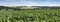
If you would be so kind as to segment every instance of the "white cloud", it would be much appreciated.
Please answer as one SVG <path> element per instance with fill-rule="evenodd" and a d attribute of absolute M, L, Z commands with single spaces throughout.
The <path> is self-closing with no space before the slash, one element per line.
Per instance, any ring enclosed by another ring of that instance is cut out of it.
<path fill-rule="evenodd" d="M 26 3 L 29 5 L 26 6 L 60 6 L 60 3 L 54 2 L 50 3 L 52 2 L 48 2 L 38 3 L 30 1 L 28 2 L 30 3 Z"/>
<path fill-rule="evenodd" d="M 51 2 L 53 3 L 46 1 L 48 2 L 41 2 L 39 3 L 31 1 L 23 0 L 18 0 L 20 2 L 15 2 L 11 3 L 13 2 L 9 3 L 0 3 L 0 6 L 60 6 L 60 3 L 55 2 Z M 15 1 L 16 1 L 16 0 L 15 0 Z"/>

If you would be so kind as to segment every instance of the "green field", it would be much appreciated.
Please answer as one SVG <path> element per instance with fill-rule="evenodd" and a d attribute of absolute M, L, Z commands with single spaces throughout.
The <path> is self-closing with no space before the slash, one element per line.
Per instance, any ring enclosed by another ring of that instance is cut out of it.
<path fill-rule="evenodd" d="M 41 10 L 0 10 L 0 22 L 60 22 L 60 9 L 51 9 L 47 10 L 45 9 L 46 10 L 43 9 Z"/>

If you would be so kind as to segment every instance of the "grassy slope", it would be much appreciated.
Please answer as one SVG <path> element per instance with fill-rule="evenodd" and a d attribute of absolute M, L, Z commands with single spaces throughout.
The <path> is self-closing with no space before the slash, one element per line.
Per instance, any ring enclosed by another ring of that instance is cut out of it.
<path fill-rule="evenodd" d="M 29 21 L 33 22 L 31 21 L 35 22 L 33 21 L 38 22 L 42 22 L 40 21 L 47 22 L 60 22 L 60 18 L 59 20 L 60 16 L 60 9 L 52 9 L 50 10 L 18 10 L 20 11 L 14 10 L 16 11 L 12 10 L 7 10 L 9 11 L 4 10 L 0 10 L 0 22 L 22 22 L 20 21 L 25 22 L 31 22 Z"/>

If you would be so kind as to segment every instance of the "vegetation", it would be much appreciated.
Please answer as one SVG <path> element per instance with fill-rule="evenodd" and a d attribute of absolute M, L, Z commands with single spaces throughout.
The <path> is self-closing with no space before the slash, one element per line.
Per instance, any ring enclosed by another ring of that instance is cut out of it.
<path fill-rule="evenodd" d="M 4 10 L 0 10 L 0 22 L 60 22 L 60 9 L 53 9 L 49 10 L 7 10 L 9 11 Z"/>
<path fill-rule="evenodd" d="M 34 10 L 30 10 L 26 9 L 28 10 L 0 10 L 0 22 L 60 22 L 60 9 L 46 9 Z"/>

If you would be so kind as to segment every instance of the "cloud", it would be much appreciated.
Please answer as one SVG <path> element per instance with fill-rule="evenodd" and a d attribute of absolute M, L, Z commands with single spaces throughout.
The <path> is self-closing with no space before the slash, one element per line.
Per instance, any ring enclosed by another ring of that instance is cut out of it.
<path fill-rule="evenodd" d="M 2 2 L 1 1 L 0 6 L 60 6 L 60 2 L 49 2 L 49 0 L 48 0 L 45 2 L 41 2 L 35 1 L 23 0 L 7 0 L 8 2 L 4 1 L 6 2 Z M 9 1 L 10 1 L 11 2 L 9 2 Z"/>
<path fill-rule="evenodd" d="M 25 1 L 23 2 L 18 2 L 14 3 L 16 2 L 12 3 L 0 3 L 0 6 L 34 6 L 39 5 L 37 3 L 30 1 Z"/>

